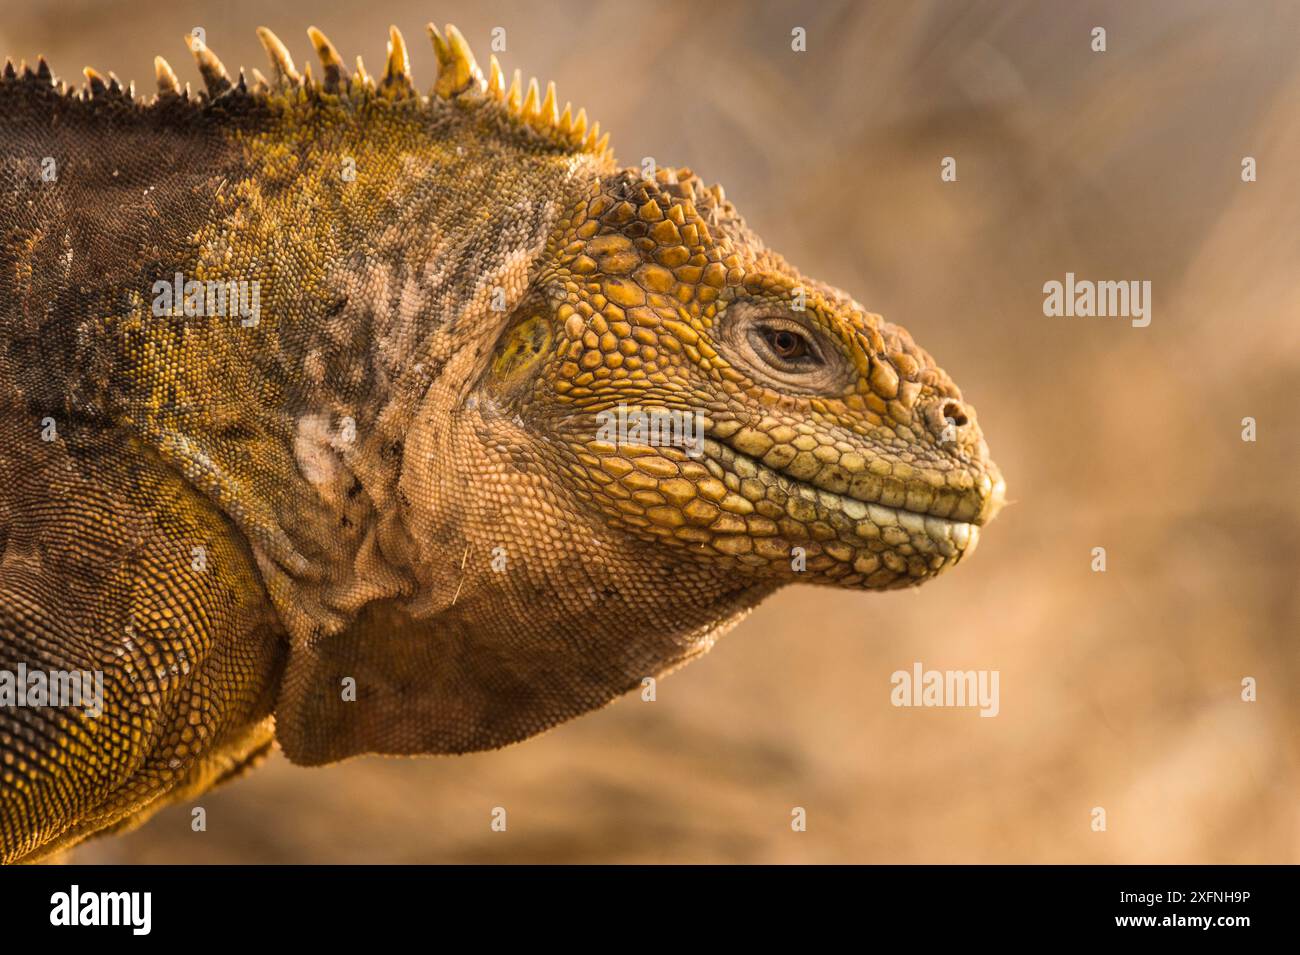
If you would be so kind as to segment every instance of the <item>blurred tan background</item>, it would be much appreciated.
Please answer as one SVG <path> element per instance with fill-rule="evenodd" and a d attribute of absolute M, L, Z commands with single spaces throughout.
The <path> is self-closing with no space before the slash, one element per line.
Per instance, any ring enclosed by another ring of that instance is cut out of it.
<path fill-rule="evenodd" d="M 293 768 L 279 755 L 252 776 L 204 797 L 209 831 L 191 833 L 189 805 L 170 808 L 134 834 L 88 843 L 70 856 L 76 862 L 1300 862 L 1300 427 L 1300 3 L 835 3 L 409 2 L 171 3 L 8 0 L 0 27 L 0 55 L 47 55 L 60 77 L 92 65 L 151 90 L 155 52 L 197 85 L 181 36 L 200 25 L 227 67 L 266 67 L 253 28 L 271 26 L 302 62 L 312 59 L 304 28 L 319 25 L 345 55 L 381 69 L 388 23 L 404 29 L 422 89 L 435 77 L 423 23 L 456 22 L 485 64 L 493 27 L 507 28 L 503 65 L 550 79 L 608 129 L 621 162 L 687 165 L 723 185 L 755 230 L 807 272 L 850 290 L 864 305 L 911 329 L 973 401 L 1014 503 L 990 526 L 973 561 L 917 592 L 883 595 L 791 588 L 767 603 L 705 658 L 660 683 L 657 703 L 634 697 L 509 750 L 454 759 L 364 759 L 316 771 Z M 1069 271 L 1082 278 L 1151 280 L 1154 321 L 1143 330 L 1116 319 L 1044 318 L 1042 284 Z M 891 707 L 889 675 L 920 660 L 930 669 L 999 669 L 1002 713 Z M 508 808 L 508 832 L 489 831 L 492 807 Z M 957 158 L 958 182 L 940 182 L 941 157 Z M 1257 158 L 1259 182 L 1241 182 L 1241 157 Z M 807 808 L 808 832 L 791 832 L 791 807 Z M 1244 676 L 1258 680 L 1258 703 L 1239 701 Z M 1258 443 L 1240 440 L 1242 417 L 1258 419 Z M 1107 28 L 1108 52 L 1090 51 L 1092 27 Z M 807 29 L 807 53 L 790 51 L 792 27 Z M 1095 546 L 1107 548 L 1108 572 L 1089 570 Z M 1106 808 L 1108 831 L 1090 831 L 1092 807 Z"/>

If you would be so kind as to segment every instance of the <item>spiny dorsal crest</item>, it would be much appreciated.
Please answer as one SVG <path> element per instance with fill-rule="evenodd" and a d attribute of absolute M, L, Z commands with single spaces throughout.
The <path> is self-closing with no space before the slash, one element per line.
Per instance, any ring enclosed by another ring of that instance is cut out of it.
<path fill-rule="evenodd" d="M 270 77 L 253 68 L 251 88 L 242 69 L 233 80 L 218 57 L 194 34 L 185 38 L 202 77 L 208 103 L 235 96 L 297 100 L 325 96 L 349 101 L 376 96 L 394 100 L 411 99 L 427 107 L 435 98 L 451 102 L 493 101 L 514 121 L 565 147 L 602 156 L 610 153 L 608 134 L 601 135 L 599 123 L 589 123 L 586 111 L 566 102 L 561 112 L 554 83 L 547 83 L 544 96 L 535 77 L 524 88 L 521 73 L 516 69 L 509 87 L 495 54 L 490 57 L 488 74 L 485 78 L 464 36 L 451 24 L 441 32 L 431 23 L 427 25 L 438 65 L 438 75 L 429 98 L 416 92 L 404 38 L 396 26 L 390 27 L 385 68 L 378 80 L 368 75 L 359 55 L 351 72 L 330 40 L 314 26 L 306 31 L 321 64 L 322 78 L 317 84 L 308 65 L 300 74 L 287 48 L 267 27 L 256 30 L 270 62 Z M 88 101 L 122 100 L 134 103 L 134 84 L 123 87 L 111 72 L 106 79 L 92 68 L 85 69 L 86 84 L 77 90 L 56 79 L 42 56 L 35 71 L 23 63 L 20 72 L 7 60 L 0 82 L 23 82 L 56 87 L 61 95 L 76 96 Z M 151 102 L 178 100 L 199 103 L 163 57 L 154 57 L 158 93 Z"/>

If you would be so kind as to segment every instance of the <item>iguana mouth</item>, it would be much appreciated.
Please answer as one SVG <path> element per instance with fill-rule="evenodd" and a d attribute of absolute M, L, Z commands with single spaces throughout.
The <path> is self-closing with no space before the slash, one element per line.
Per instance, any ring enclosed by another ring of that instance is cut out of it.
<path fill-rule="evenodd" d="M 761 512 L 765 506 L 775 515 L 777 511 L 807 529 L 814 540 L 825 537 L 878 552 L 890 550 L 909 556 L 928 558 L 932 572 L 973 552 L 979 539 L 979 525 L 986 522 L 1001 504 L 1001 480 L 997 482 L 990 496 L 997 503 L 982 502 L 975 507 L 977 516 L 970 521 L 862 499 L 831 491 L 772 468 L 712 437 L 704 440 L 704 460 L 724 472 L 718 478 L 739 481 L 743 495 L 751 500 L 763 492 L 754 506 Z"/>

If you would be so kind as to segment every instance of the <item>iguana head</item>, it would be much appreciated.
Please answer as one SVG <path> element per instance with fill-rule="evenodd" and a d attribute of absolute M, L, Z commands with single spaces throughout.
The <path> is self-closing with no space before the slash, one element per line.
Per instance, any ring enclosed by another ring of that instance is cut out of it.
<path fill-rule="evenodd" d="M 975 549 L 980 529 L 1003 503 L 1004 483 L 989 455 L 973 410 L 941 367 L 903 330 L 862 309 L 848 294 L 802 276 L 748 230 L 718 186 L 707 188 L 689 170 L 660 169 L 650 177 L 629 169 L 595 183 L 552 242 L 536 273 L 533 295 L 516 314 L 493 359 L 494 388 L 522 419 L 578 497 L 598 509 L 608 533 L 678 551 L 685 557 L 744 576 L 771 581 L 806 581 L 876 589 L 915 585 L 951 566 Z"/>

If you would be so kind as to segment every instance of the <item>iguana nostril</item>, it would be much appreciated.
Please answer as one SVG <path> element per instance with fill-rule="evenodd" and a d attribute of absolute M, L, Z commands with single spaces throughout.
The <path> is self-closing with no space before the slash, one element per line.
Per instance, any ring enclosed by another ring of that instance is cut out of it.
<path fill-rule="evenodd" d="M 965 412 L 963 405 L 958 402 L 950 401 L 945 403 L 942 409 L 942 417 L 947 421 L 957 427 L 962 427 L 968 423 L 968 418 Z"/>

